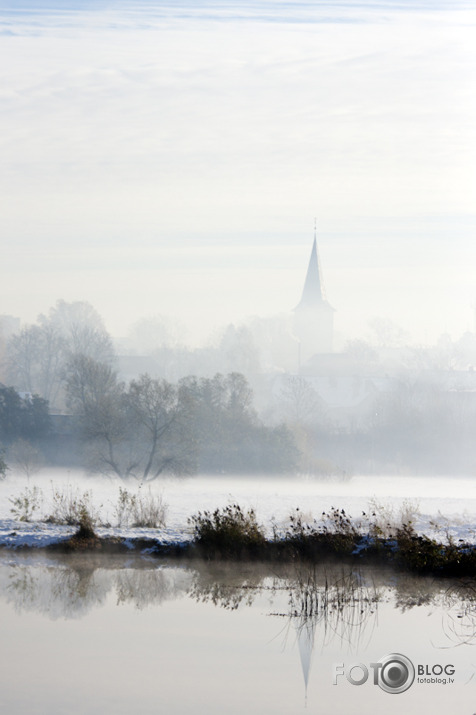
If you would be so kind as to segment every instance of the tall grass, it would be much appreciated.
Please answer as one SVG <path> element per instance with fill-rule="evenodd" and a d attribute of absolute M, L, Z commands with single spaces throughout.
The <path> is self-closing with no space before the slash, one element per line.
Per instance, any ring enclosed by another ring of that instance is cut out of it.
<path fill-rule="evenodd" d="M 161 494 L 154 495 L 149 487 L 147 491 L 141 491 L 141 487 L 135 494 L 122 487 L 119 487 L 119 493 L 114 512 L 116 517 L 117 525 L 121 527 L 127 526 L 138 527 L 158 528 L 166 525 L 167 506 Z"/>
<path fill-rule="evenodd" d="M 9 498 L 11 505 L 10 511 L 14 519 L 24 522 L 40 521 L 57 525 L 82 526 L 88 529 L 98 526 L 110 526 L 109 522 L 104 520 L 102 514 L 103 504 L 95 505 L 93 490 L 81 490 L 70 485 L 55 485 L 51 483 L 51 496 L 48 500 L 39 486 L 27 487 L 18 495 Z M 141 527 L 158 528 L 166 525 L 167 506 L 161 494 L 155 496 L 150 489 L 133 493 L 121 487 L 114 511 L 118 527 Z"/>
<path fill-rule="evenodd" d="M 92 527 L 101 524 L 99 509 L 102 507 L 96 508 L 93 503 L 93 492 L 90 490 L 82 491 L 69 485 L 59 487 L 51 484 L 52 493 L 50 511 L 45 520 L 47 523 L 63 525 L 76 525 L 87 524 Z"/>

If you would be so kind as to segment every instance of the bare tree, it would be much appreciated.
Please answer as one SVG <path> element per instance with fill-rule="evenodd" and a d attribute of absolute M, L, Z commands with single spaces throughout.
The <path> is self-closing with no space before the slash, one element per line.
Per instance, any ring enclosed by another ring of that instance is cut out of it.
<path fill-rule="evenodd" d="M 79 418 L 82 434 L 85 441 L 92 468 L 108 473 L 112 472 L 121 477 L 128 476 L 129 472 L 122 459 L 122 446 L 127 437 L 127 426 L 124 410 L 124 384 L 118 383 L 117 375 L 110 365 L 98 362 L 87 356 L 82 354 L 72 357 L 68 364 L 66 375 L 66 386 L 68 405 Z"/>
<path fill-rule="evenodd" d="M 12 446 L 9 452 L 16 467 L 25 473 L 29 480 L 31 475 L 40 471 L 43 467 L 45 462 L 44 457 L 40 450 L 30 442 L 24 439 L 18 439 Z"/>
<path fill-rule="evenodd" d="M 192 426 L 189 419 L 183 394 L 178 391 L 177 387 L 164 380 L 153 379 L 148 375 L 142 375 L 139 379 L 131 381 L 127 397 L 127 403 L 143 449 L 144 455 L 141 461 L 141 479 L 145 481 L 155 478 L 165 471 L 180 472 L 189 471 L 194 443 L 191 431 Z"/>
<path fill-rule="evenodd" d="M 287 375 L 284 379 L 279 398 L 280 400 L 286 421 L 295 424 L 303 424 L 313 422 L 322 411 L 322 401 L 317 392 L 313 387 L 309 380 L 301 376 Z"/>
<path fill-rule="evenodd" d="M 7 349 L 7 366 L 9 379 L 24 391 L 39 394 L 53 404 L 57 397 L 61 383 L 61 367 L 63 363 L 64 349 L 64 342 L 60 335 L 49 325 L 40 326 L 34 325 L 25 328 L 10 338 Z"/>
<path fill-rule="evenodd" d="M 93 306 L 84 301 L 79 301 L 68 303 L 63 300 L 58 300 L 55 306 L 51 308 L 47 316 L 41 314 L 38 319 L 40 326 L 48 326 L 63 338 L 65 344 L 64 348 L 66 359 L 77 354 L 83 354 L 99 362 L 110 363 L 114 355 L 111 339 L 100 316 Z"/>
<path fill-rule="evenodd" d="M 194 442 L 185 395 L 179 392 L 177 388 L 164 380 L 153 379 L 146 374 L 131 382 L 128 388 L 117 382 L 117 376 L 110 366 L 102 364 L 84 356 L 78 356 L 71 362 L 67 381 L 69 402 L 80 418 L 91 466 L 101 472 L 114 474 L 122 478 L 133 477 L 142 481 L 150 481 L 164 472 L 183 473 L 191 470 L 194 463 Z"/>
<path fill-rule="evenodd" d="M 9 380 L 21 390 L 39 394 L 46 399 L 55 407 L 61 404 L 68 363 L 77 355 L 84 355 L 99 362 L 110 363 L 113 357 L 112 343 L 100 317 L 92 306 L 84 302 L 67 303 L 59 300 L 55 307 L 50 310 L 48 315 L 40 315 L 37 324 L 23 328 L 20 332 L 10 338 L 7 348 L 7 363 Z"/>

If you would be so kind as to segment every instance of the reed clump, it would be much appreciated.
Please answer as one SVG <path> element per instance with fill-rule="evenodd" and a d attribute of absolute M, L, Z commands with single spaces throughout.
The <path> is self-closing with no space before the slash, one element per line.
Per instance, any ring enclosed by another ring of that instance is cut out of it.
<path fill-rule="evenodd" d="M 267 543 L 263 528 L 257 521 L 255 511 L 251 508 L 246 510 L 241 508 L 237 503 L 211 512 L 207 511 L 199 512 L 188 520 L 193 529 L 194 542 L 197 547 L 209 557 L 251 557 L 261 555 Z"/>

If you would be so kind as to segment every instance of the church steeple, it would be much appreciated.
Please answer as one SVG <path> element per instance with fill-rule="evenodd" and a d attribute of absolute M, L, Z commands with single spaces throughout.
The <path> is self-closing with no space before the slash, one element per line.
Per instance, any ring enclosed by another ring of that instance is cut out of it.
<path fill-rule="evenodd" d="M 300 353 L 303 363 L 317 353 L 327 353 L 332 352 L 333 334 L 333 315 L 334 311 L 325 298 L 318 254 L 317 245 L 316 227 L 315 225 L 312 249 L 300 302 L 294 310 L 294 333 L 300 343 Z"/>
<path fill-rule="evenodd" d="M 317 244 L 316 235 L 314 235 L 313 245 L 309 262 L 305 281 L 301 299 L 296 309 L 307 307 L 313 307 L 322 303 L 324 299 L 321 275 L 317 250 Z"/>
<path fill-rule="evenodd" d="M 316 218 L 314 224 L 314 236 L 311 254 L 309 262 L 301 299 L 295 310 L 318 308 L 323 304 L 327 304 L 322 277 L 317 245 L 317 235 Z"/>

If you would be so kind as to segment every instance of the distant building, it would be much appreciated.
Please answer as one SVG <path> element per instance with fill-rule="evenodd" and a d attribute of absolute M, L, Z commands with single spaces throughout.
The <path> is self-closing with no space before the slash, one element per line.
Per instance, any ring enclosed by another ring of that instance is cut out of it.
<path fill-rule="evenodd" d="M 299 303 L 294 310 L 294 320 L 293 331 L 300 344 L 300 365 L 305 363 L 315 354 L 331 353 L 333 349 L 333 318 L 334 310 L 325 298 L 318 256 L 316 235 L 315 234 L 309 263 L 301 299 Z"/>

